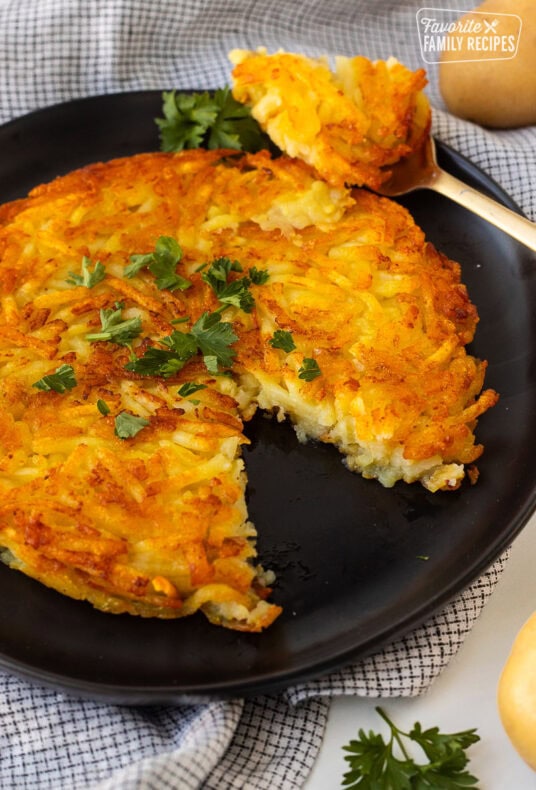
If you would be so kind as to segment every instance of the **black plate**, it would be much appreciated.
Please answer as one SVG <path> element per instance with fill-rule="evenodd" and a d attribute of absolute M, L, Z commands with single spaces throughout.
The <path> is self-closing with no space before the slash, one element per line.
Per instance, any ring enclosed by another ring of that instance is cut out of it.
<path fill-rule="evenodd" d="M 249 510 L 260 534 L 259 547 L 263 562 L 279 574 L 273 598 L 284 606 L 284 614 L 265 634 L 247 635 L 213 627 L 201 616 L 166 623 L 98 613 L 87 604 L 70 600 L 9 569 L 0 566 L 0 668 L 82 695 L 128 703 L 188 700 L 272 691 L 319 674 L 374 650 L 423 621 L 486 569 L 520 531 L 535 507 L 536 493 L 533 464 L 536 441 L 535 311 L 536 297 L 535 256 L 501 232 L 438 194 L 419 192 L 403 200 L 435 245 L 462 263 L 464 280 L 482 318 L 472 352 L 489 360 L 487 384 L 502 393 L 500 403 L 480 420 L 477 433 L 486 446 L 477 486 L 464 485 L 458 492 L 430 494 L 418 485 L 398 484 L 391 490 L 347 472 L 333 447 L 298 444 L 291 428 L 259 417 L 247 428 L 253 444 L 244 454 L 249 478 Z M 159 148 L 154 118 L 161 113 L 160 93 L 151 91 L 92 98 L 47 108 L 0 127 L 0 201 L 22 196 L 34 185 L 86 163 Z M 495 183 L 457 153 L 439 145 L 440 161 L 449 171 L 515 209 L 511 201 Z"/>

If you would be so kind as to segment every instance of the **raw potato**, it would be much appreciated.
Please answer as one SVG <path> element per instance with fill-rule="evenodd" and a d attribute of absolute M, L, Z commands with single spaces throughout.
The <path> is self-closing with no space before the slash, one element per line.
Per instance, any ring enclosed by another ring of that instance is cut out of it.
<path fill-rule="evenodd" d="M 495 14 L 515 14 L 523 20 L 517 55 L 510 60 L 471 60 L 467 62 L 451 62 L 463 60 L 464 50 L 443 53 L 439 71 L 439 84 L 442 95 L 449 111 L 458 116 L 488 127 L 509 128 L 528 125 L 536 123 L 536 2 L 532 0 L 485 0 L 475 11 L 486 12 L 487 16 L 467 14 L 461 18 L 492 22 Z M 501 33 L 517 35 L 519 24 L 518 20 L 501 18 Z"/>
<path fill-rule="evenodd" d="M 536 613 L 534 613 L 521 628 L 515 640 L 509 657 L 502 672 L 498 688 L 498 708 L 503 726 L 517 752 L 532 769 L 536 771 Z"/>

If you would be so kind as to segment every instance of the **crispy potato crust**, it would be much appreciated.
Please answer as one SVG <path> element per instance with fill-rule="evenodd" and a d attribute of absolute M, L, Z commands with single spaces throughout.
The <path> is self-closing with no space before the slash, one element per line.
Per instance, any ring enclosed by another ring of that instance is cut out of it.
<path fill-rule="evenodd" d="M 299 438 L 314 437 L 340 447 L 349 467 L 390 486 L 397 480 L 420 481 L 431 490 L 454 488 L 482 450 L 472 433 L 478 417 L 496 401 L 496 393 L 482 390 L 485 364 L 465 353 L 478 319 L 460 278 L 459 266 L 435 251 L 402 207 L 363 191 L 350 191 L 326 185 L 307 164 L 287 158 L 199 150 L 180 154 L 146 154 L 89 166 L 34 189 L 29 197 L 0 207 L 0 539 L 7 564 L 74 598 L 86 599 L 104 611 L 177 618 L 201 609 L 212 622 L 254 632 L 272 623 L 281 609 L 268 601 L 270 576 L 255 564 L 255 531 L 245 512 L 242 420 L 250 418 L 258 406 L 294 421 Z M 270 272 L 266 284 L 250 286 L 257 305 L 249 315 L 231 306 L 224 314 L 238 336 L 233 377 L 211 375 L 198 356 L 170 378 L 143 376 L 124 369 L 132 354 L 139 355 L 176 329 L 187 331 L 199 316 L 219 305 L 198 267 L 222 255 L 239 261 L 245 273 L 253 266 Z M 151 252 L 162 234 L 177 239 L 184 253 L 177 270 L 193 284 L 186 291 L 159 290 L 147 268 L 128 280 L 123 275 L 131 255 Z M 143 329 L 130 348 L 110 341 L 89 342 L 85 336 L 100 329 L 100 311 L 119 305 L 125 318 L 140 317 Z M 62 365 L 72 365 L 77 385 L 66 392 L 40 391 L 32 385 Z M 85 256 L 104 265 L 106 277 L 91 288 L 69 282 Z M 132 438 L 120 439 L 114 431 L 114 417 L 124 410 L 150 422 Z M 275 329 L 290 330 L 297 348 L 287 353 L 269 344 Z M 305 358 L 315 358 L 322 374 L 310 382 L 299 375 Z M 207 386 L 188 398 L 178 395 L 179 386 L 191 380 Z M 105 401 L 110 414 L 100 412 L 97 401 Z"/>
<path fill-rule="evenodd" d="M 423 68 L 413 72 L 393 58 L 372 62 L 364 57 L 336 57 L 333 72 L 325 59 L 313 59 L 300 54 L 281 52 L 269 54 L 263 47 L 256 51 L 231 50 L 233 94 L 236 100 L 250 107 L 253 116 L 281 150 L 312 165 L 325 180 L 334 185 L 366 186 L 377 190 L 390 175 L 389 167 L 421 146 L 430 129 L 431 113 L 427 98 L 422 91 L 427 81 Z"/>

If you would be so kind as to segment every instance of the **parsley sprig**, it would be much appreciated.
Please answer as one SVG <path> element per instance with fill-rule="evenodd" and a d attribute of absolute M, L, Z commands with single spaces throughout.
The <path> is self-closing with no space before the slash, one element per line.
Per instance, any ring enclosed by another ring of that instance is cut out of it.
<path fill-rule="evenodd" d="M 179 244 L 173 237 L 161 236 L 157 239 L 153 252 L 142 254 L 134 254 L 130 256 L 130 263 L 125 268 L 123 273 L 126 278 L 134 278 L 143 268 L 147 268 L 154 275 L 156 285 L 159 290 L 185 290 L 191 286 L 191 282 L 177 273 L 176 268 L 182 257 L 182 250 Z"/>
<path fill-rule="evenodd" d="M 77 384 L 73 367 L 67 364 L 64 364 L 56 369 L 54 373 L 46 375 L 31 385 L 42 391 L 54 391 L 61 394 L 74 388 Z"/>
<path fill-rule="evenodd" d="M 274 349 L 280 349 L 289 354 L 297 348 L 292 334 L 290 331 L 278 329 L 274 331 L 273 335 L 268 342 Z M 304 357 L 301 365 L 298 370 L 298 378 L 308 382 L 312 381 L 323 373 L 321 370 L 318 363 L 314 358 Z"/>
<path fill-rule="evenodd" d="M 343 749 L 348 753 L 344 758 L 351 767 L 344 775 L 342 786 L 352 790 L 452 790 L 474 786 L 479 780 L 466 770 L 468 760 L 465 750 L 480 739 L 475 729 L 445 735 L 436 727 L 423 730 L 419 722 L 415 723 L 409 732 L 404 732 L 396 726 L 380 707 L 375 709 L 388 725 L 390 730 L 389 741 L 385 741 L 382 735 L 369 731 L 359 730 L 359 739 L 350 741 Z M 405 746 L 404 739 L 408 739 L 421 748 L 429 762 L 419 764 L 411 757 Z M 395 747 L 399 750 L 399 756 L 395 756 Z"/>
<path fill-rule="evenodd" d="M 231 89 L 227 86 L 212 93 L 206 92 L 182 93 L 174 91 L 162 93 L 164 118 L 155 119 L 160 131 L 161 149 L 170 152 L 202 147 L 210 149 L 223 148 L 253 152 L 271 147 L 270 140 L 252 117 L 249 108 L 233 99 Z"/>
<path fill-rule="evenodd" d="M 236 352 L 230 347 L 238 339 L 234 331 L 231 323 L 223 321 L 218 311 L 212 313 L 204 312 L 194 324 L 189 332 L 182 332 L 175 330 L 169 335 L 159 340 L 161 347 L 155 346 L 146 350 L 142 357 L 131 361 L 125 366 L 127 370 L 143 375 L 169 377 L 180 371 L 192 357 L 198 353 L 202 354 L 205 365 L 210 373 L 219 373 L 220 366 L 226 369 L 232 365 Z"/>
<path fill-rule="evenodd" d="M 202 279 L 211 287 L 221 304 L 227 306 L 232 305 L 250 314 L 255 303 L 249 288 L 251 280 L 246 276 L 229 281 L 230 271 L 243 272 L 242 266 L 236 261 L 232 261 L 226 257 L 221 257 L 214 260 L 206 271 L 202 275 Z"/>
<path fill-rule="evenodd" d="M 142 356 L 127 363 L 125 369 L 141 375 L 169 377 L 180 371 L 191 358 L 197 354 L 198 350 L 197 343 L 190 333 L 183 333 L 176 330 L 158 341 L 163 347 L 154 346 L 147 349 Z"/>
<path fill-rule="evenodd" d="M 186 398 L 195 393 L 201 390 L 206 389 L 206 385 L 193 382 L 186 382 L 179 388 L 178 393 L 181 397 Z"/>
<path fill-rule="evenodd" d="M 97 408 L 100 413 L 104 416 L 108 416 L 110 412 L 110 408 L 106 402 L 102 399 L 98 399 L 96 403 Z"/>
<path fill-rule="evenodd" d="M 269 340 L 269 344 L 274 348 L 282 350 L 289 353 L 296 349 L 296 346 L 291 332 L 286 330 L 279 329 L 274 331 L 272 338 Z"/>
<path fill-rule="evenodd" d="M 192 326 L 189 332 L 174 331 L 169 335 L 159 340 L 158 344 L 147 349 L 142 356 L 127 363 L 126 369 L 141 375 L 169 377 L 177 373 L 196 355 L 200 353 L 208 371 L 213 374 L 221 373 L 221 368 L 230 368 L 236 355 L 231 345 L 238 340 L 231 323 L 222 320 L 221 313 L 231 305 L 248 313 L 252 311 L 255 301 L 250 289 L 251 283 L 262 284 L 268 280 L 268 272 L 252 267 L 247 275 L 230 280 L 230 272 L 243 272 L 241 264 L 226 257 L 219 257 L 203 268 L 202 280 L 212 288 L 221 305 L 212 312 L 204 312 Z M 179 245 L 168 237 L 160 237 L 154 255 L 164 257 L 175 266 L 181 254 Z M 131 256 L 131 263 L 125 270 L 125 276 L 132 277 L 145 265 L 156 275 L 157 271 L 152 256 L 140 256 Z M 102 333 L 86 336 L 90 339 L 103 339 Z M 189 317 L 181 317 L 171 323 L 184 323 Z"/>
<path fill-rule="evenodd" d="M 128 319 L 123 319 L 122 312 L 124 305 L 117 301 L 114 308 L 100 309 L 101 331 L 87 334 L 86 339 L 91 342 L 102 341 L 111 341 L 121 345 L 130 346 L 131 341 L 140 334 L 142 326 L 141 318 L 138 316 Z"/>
<path fill-rule="evenodd" d="M 114 431 L 118 438 L 123 439 L 133 438 L 135 436 L 145 427 L 149 425 L 149 420 L 122 410 L 115 418 L 114 423 Z"/>
<path fill-rule="evenodd" d="M 79 274 L 69 271 L 69 276 L 66 281 L 72 285 L 79 286 L 83 286 L 89 289 L 92 288 L 104 279 L 106 275 L 105 267 L 99 260 L 94 263 L 85 255 L 82 260 L 81 269 L 81 274 Z"/>
<path fill-rule="evenodd" d="M 298 371 L 298 378 L 309 382 L 321 375 L 321 370 L 319 366 L 317 361 L 313 358 L 304 358 L 301 366 Z"/>
<path fill-rule="evenodd" d="M 255 265 L 249 269 L 249 277 L 251 280 L 251 282 L 257 285 L 261 285 L 265 284 L 268 280 L 270 276 L 268 270 L 258 269 Z"/>
<path fill-rule="evenodd" d="M 220 313 L 216 311 L 212 313 L 204 312 L 192 327 L 191 334 L 195 339 L 203 356 L 206 367 L 212 373 L 217 373 L 220 365 L 225 368 L 231 367 L 236 353 L 230 346 L 238 340 L 230 322 L 223 321 Z"/>
<path fill-rule="evenodd" d="M 232 261 L 227 257 L 219 257 L 212 262 L 207 270 L 203 272 L 202 279 L 211 287 L 221 304 L 220 311 L 225 307 L 231 305 L 241 309 L 247 313 L 251 313 L 255 304 L 254 297 L 250 290 L 251 284 L 265 284 L 269 277 L 267 270 L 259 270 L 255 267 L 250 268 L 249 274 L 229 281 L 230 272 L 244 272 L 241 264 L 237 261 Z"/>

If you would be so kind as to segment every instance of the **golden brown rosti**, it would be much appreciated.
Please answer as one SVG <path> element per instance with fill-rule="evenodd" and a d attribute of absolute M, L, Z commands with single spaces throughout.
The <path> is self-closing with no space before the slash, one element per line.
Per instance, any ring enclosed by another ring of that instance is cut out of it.
<path fill-rule="evenodd" d="M 371 61 L 364 57 L 335 57 L 333 71 L 325 58 L 313 59 L 301 54 L 280 51 L 269 55 L 263 47 L 256 51 L 234 50 L 230 52 L 234 98 L 250 108 L 253 116 L 281 150 L 310 164 L 327 181 L 335 185 L 367 186 L 376 190 L 390 175 L 389 166 L 421 147 L 430 128 L 431 116 L 430 106 L 423 90 L 427 82 L 424 70 L 411 71 L 395 59 Z"/>
<path fill-rule="evenodd" d="M 430 490 L 455 488 L 482 450 L 472 434 L 477 417 L 497 400 L 490 390 L 481 394 L 485 365 L 465 352 L 478 320 L 455 265 L 430 246 L 403 207 L 365 192 L 332 188 L 303 163 L 284 157 L 198 150 L 180 154 L 145 154 L 86 167 L 33 190 L 29 197 L 0 208 L 0 534 L 4 562 L 73 597 L 86 599 L 106 611 L 175 618 L 200 609 L 216 624 L 253 631 L 271 624 L 281 609 L 266 601 L 271 577 L 255 564 L 255 530 L 247 517 L 240 446 L 246 441 L 241 426 L 260 407 L 291 418 L 301 439 L 315 437 L 340 447 L 350 467 L 391 486 L 396 480 L 419 480 Z"/>

